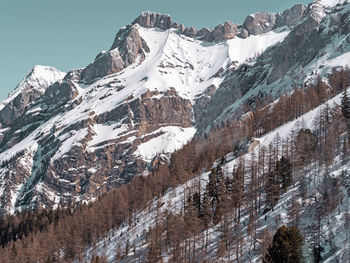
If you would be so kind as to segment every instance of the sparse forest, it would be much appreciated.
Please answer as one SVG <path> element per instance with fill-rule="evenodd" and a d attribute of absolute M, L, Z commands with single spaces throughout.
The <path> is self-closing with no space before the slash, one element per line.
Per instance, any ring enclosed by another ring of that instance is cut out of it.
<path fill-rule="evenodd" d="M 168 190 L 184 184 L 199 175 L 204 171 L 208 171 L 208 182 L 204 187 L 200 184 L 194 184 L 186 189 L 187 195 L 182 196 L 182 209 L 177 213 L 156 214 L 156 224 L 143 235 L 148 249 L 143 255 L 135 245 L 128 242 L 116 250 L 116 261 L 121 262 L 132 255 L 136 258 L 135 262 L 162 262 L 162 254 L 167 253 L 170 262 L 212 262 L 209 250 L 208 230 L 214 228 L 218 231 L 219 240 L 215 253 L 217 258 L 225 258 L 230 262 L 240 262 L 244 242 L 249 242 L 251 251 L 259 251 L 263 262 L 301 262 L 301 247 L 304 242 L 312 240 L 313 258 L 314 262 L 320 262 L 322 253 L 320 221 L 335 209 L 342 200 L 340 188 L 346 186 L 350 189 L 345 175 L 342 180 L 330 177 L 328 171 L 332 170 L 335 158 L 340 158 L 343 165 L 349 162 L 350 100 L 345 88 L 350 84 L 350 71 L 346 69 L 339 71 L 333 71 L 329 78 L 329 86 L 318 79 L 317 83 L 302 87 L 296 87 L 292 93 L 283 95 L 275 103 L 271 97 L 260 98 L 250 105 L 245 105 L 246 113 L 241 119 L 229 121 L 213 127 L 209 133 L 197 136 L 180 150 L 174 153 L 168 163 L 163 164 L 145 176 L 137 177 L 129 184 L 99 197 L 95 202 L 88 204 L 64 204 L 56 210 L 44 209 L 23 212 L 13 216 L 5 216 L 0 219 L 1 262 L 65 262 L 84 261 L 83 253 L 87 247 L 92 247 L 111 230 L 125 224 L 133 224 L 133 214 L 142 209 L 147 209 L 151 202 L 163 196 Z M 298 229 L 300 204 L 294 201 L 289 216 L 291 225 L 279 227 L 276 233 L 266 230 L 258 232 L 258 218 L 274 210 L 280 199 L 291 187 L 298 186 L 301 198 L 309 195 L 310 184 L 316 182 L 305 178 L 305 174 L 311 172 L 324 174 L 319 191 L 323 193 L 311 207 L 317 210 L 319 215 L 311 229 L 307 232 Z M 300 122 L 294 133 L 286 140 L 275 137 L 268 147 L 258 147 L 257 155 L 249 154 L 249 146 L 258 138 L 314 109 L 339 93 L 343 93 L 342 106 L 326 107 L 321 111 L 314 124 L 315 130 L 310 129 Z M 233 171 L 226 171 L 223 167 L 228 161 L 228 156 L 236 161 Z M 92 255 L 91 262 L 106 262 L 106 257 L 99 255 Z M 243 216 L 247 218 L 248 225 L 242 226 Z M 243 230 L 247 232 L 248 240 L 244 239 Z"/>

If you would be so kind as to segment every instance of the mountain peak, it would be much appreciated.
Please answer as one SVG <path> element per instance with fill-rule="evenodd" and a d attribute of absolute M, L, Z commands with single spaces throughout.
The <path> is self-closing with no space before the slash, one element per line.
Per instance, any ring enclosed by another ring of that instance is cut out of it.
<path fill-rule="evenodd" d="M 138 24 L 143 27 L 148 28 L 152 28 L 156 27 L 165 30 L 169 29 L 173 26 L 173 22 L 171 16 L 167 14 L 162 14 L 154 12 L 147 11 L 143 11 L 140 15 L 133 23 L 134 24 Z"/>
<path fill-rule="evenodd" d="M 39 65 L 35 65 L 29 72 L 23 80 L 18 84 L 16 88 L 13 92 L 9 94 L 9 98 L 13 96 L 14 94 L 19 92 L 30 87 L 34 87 L 42 89 L 45 89 L 52 84 L 57 81 L 63 79 L 66 73 L 59 70 L 53 67 L 49 66 Z"/>
<path fill-rule="evenodd" d="M 53 67 L 40 65 L 35 65 L 27 74 L 26 76 L 8 96 L 8 98 L 0 102 L 0 126 L 6 125 L 5 126 L 9 125 L 12 121 L 23 113 L 26 106 L 34 100 L 41 96 L 45 91 L 48 87 L 57 81 L 63 79 L 66 74 Z"/>
<path fill-rule="evenodd" d="M 62 79 L 65 75 L 66 73 L 59 70 L 53 67 L 49 66 L 39 65 L 35 65 L 32 69 L 27 75 L 25 79 L 26 80 L 34 80 L 41 79 L 46 82 L 50 85 L 58 80 Z"/>

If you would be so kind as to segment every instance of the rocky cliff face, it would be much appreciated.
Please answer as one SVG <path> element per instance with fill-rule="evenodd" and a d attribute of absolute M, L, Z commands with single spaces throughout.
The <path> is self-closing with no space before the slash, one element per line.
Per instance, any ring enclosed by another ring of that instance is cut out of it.
<path fill-rule="evenodd" d="M 94 61 L 84 69 L 81 76 L 82 80 L 88 83 L 97 78 L 100 78 L 120 71 L 130 65 L 135 63 L 138 58 L 140 64 L 145 58 L 145 53 L 149 53 L 149 48 L 144 40 L 140 36 L 136 25 L 128 25 L 127 27 L 120 30 L 116 36 L 112 46 L 109 51 L 98 54 Z M 156 25 L 160 25 L 159 23 Z"/>
<path fill-rule="evenodd" d="M 326 76 L 330 68 L 341 64 L 338 58 L 350 51 L 348 21 L 349 9 L 347 5 L 330 8 L 316 3 L 306 8 L 302 5 L 297 5 L 281 13 L 275 14 L 261 13 L 248 16 L 243 26 L 227 22 L 212 29 L 203 28 L 199 30 L 172 21 L 171 16 L 144 12 L 131 24 L 120 30 L 108 51 L 100 53 L 93 62 L 83 69 L 72 70 L 65 74 L 51 68 L 38 72 L 36 67 L 8 99 L 4 101 L 0 109 L 0 184 L 1 214 L 35 206 L 55 206 L 61 202 L 93 200 L 102 193 L 126 183 L 136 176 L 146 173 L 157 161 L 166 161 L 170 154 L 192 138 L 195 132 L 203 132 L 215 124 L 243 113 L 243 104 L 252 104 L 257 96 L 274 96 L 291 90 L 296 81 L 302 82 L 315 76 L 315 71 Z"/>

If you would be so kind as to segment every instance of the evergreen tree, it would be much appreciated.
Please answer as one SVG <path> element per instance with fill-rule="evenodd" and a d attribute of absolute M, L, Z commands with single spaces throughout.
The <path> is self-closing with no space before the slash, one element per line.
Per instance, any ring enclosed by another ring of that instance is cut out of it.
<path fill-rule="evenodd" d="M 324 250 L 322 246 L 315 245 L 313 249 L 314 257 L 314 262 L 316 263 L 320 263 L 322 259 L 322 256 L 321 255 Z"/>
<path fill-rule="evenodd" d="M 277 203 L 279 199 L 280 185 L 278 177 L 278 173 L 276 171 L 272 171 L 267 174 L 267 180 L 265 189 L 266 191 L 266 205 L 268 210 L 273 208 Z"/>
<path fill-rule="evenodd" d="M 267 254 L 265 255 L 264 262 L 267 263 L 298 263 L 302 262 L 302 257 L 301 250 L 303 242 L 303 238 L 298 228 L 294 227 L 289 227 L 283 226 L 278 229 L 273 238 L 272 244 L 269 247 Z"/>
<path fill-rule="evenodd" d="M 282 156 L 282 158 L 277 162 L 276 167 L 276 171 L 278 174 L 278 175 L 282 182 L 282 190 L 285 191 L 286 191 L 288 187 L 292 184 L 292 167 L 291 163 L 289 159 Z"/>
<path fill-rule="evenodd" d="M 223 172 L 220 166 L 219 165 L 216 169 L 212 169 L 211 173 L 209 175 L 209 181 L 207 185 L 207 189 L 206 189 L 209 197 L 211 201 L 211 203 L 213 214 L 214 223 L 217 224 L 221 219 L 221 217 L 224 211 L 223 197 L 225 190 L 225 185 Z"/>
<path fill-rule="evenodd" d="M 192 200 L 192 206 L 195 208 L 196 212 L 196 216 L 199 217 L 200 217 L 202 208 L 200 207 L 202 206 L 201 203 L 201 198 L 199 193 L 197 192 L 196 191 L 193 195 Z"/>
<path fill-rule="evenodd" d="M 345 87 L 343 94 L 341 102 L 342 106 L 342 112 L 344 117 L 348 120 L 350 119 L 350 99 L 347 93 L 347 89 Z"/>

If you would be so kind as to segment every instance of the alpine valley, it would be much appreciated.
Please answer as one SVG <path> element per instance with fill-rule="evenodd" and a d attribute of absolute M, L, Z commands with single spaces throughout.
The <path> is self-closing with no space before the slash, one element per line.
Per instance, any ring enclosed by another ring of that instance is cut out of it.
<path fill-rule="evenodd" d="M 119 30 L 109 50 L 103 51 L 85 68 L 73 69 L 66 73 L 49 66 L 35 66 L 0 105 L 0 262 L 291 262 L 350 262 L 350 98 L 347 93 L 350 80 L 350 2 L 345 0 L 316 0 L 307 6 L 297 4 L 280 13 L 259 13 L 248 15 L 242 25 L 227 21 L 212 29 L 188 27 L 173 21 L 171 16 L 145 11 L 132 22 Z M 282 238 L 286 238 L 281 249 L 275 247 Z"/>

